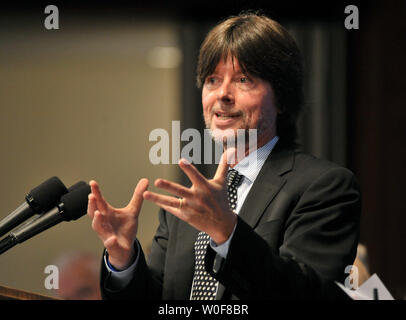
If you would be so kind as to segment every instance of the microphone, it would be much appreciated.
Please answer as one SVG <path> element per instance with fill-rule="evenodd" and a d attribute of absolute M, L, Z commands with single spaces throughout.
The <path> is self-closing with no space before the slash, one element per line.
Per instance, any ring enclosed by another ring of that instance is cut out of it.
<path fill-rule="evenodd" d="M 17 230 L 21 230 L 19 229 L 22 228 L 30 224 L 37 219 L 39 219 L 37 218 L 43 214 L 41 211 L 41 213 L 37 213 L 33 215 L 30 219 L 28 219 L 23 223 L 19 226 Z M 70 192 L 74 190 L 83 185 L 86 185 L 86 182 L 82 181 L 80 181 L 76 183 L 75 184 L 68 188 L 68 192 Z M 55 204 L 59 202 L 59 200 L 55 203 Z"/>
<path fill-rule="evenodd" d="M 38 234 L 63 221 L 69 221 L 76 220 L 85 214 L 87 210 L 88 196 L 91 192 L 90 187 L 87 183 L 79 182 L 74 190 L 62 196 L 58 205 L 44 214 L 38 217 L 29 224 L 22 227 L 17 230 L 12 232 L 6 237 L 0 241 L 0 254 L 1 254 L 18 244 L 23 242 Z"/>
<path fill-rule="evenodd" d="M 30 191 L 25 198 L 26 201 L 11 213 L 0 221 L 0 237 L 2 236 L 15 227 L 35 214 L 45 212 L 49 210 L 57 204 L 62 195 L 68 193 L 68 190 L 58 177 L 54 176 L 45 181 Z"/>
<path fill-rule="evenodd" d="M 87 183 L 83 181 L 80 181 L 76 183 L 70 187 L 69 186 L 68 192 L 72 192 L 74 190 L 80 188 L 78 187 L 86 186 L 87 184 Z"/>

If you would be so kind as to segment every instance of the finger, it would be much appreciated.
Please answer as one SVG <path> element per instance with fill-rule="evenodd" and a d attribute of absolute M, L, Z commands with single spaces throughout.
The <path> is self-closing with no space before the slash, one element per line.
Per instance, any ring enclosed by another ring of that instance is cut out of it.
<path fill-rule="evenodd" d="M 184 214 L 183 214 L 181 210 L 173 207 L 161 204 L 162 205 L 159 205 L 161 208 L 177 217 L 182 220 L 186 222 L 187 222 L 187 216 Z"/>
<path fill-rule="evenodd" d="M 111 256 L 114 251 L 114 250 L 118 250 L 122 249 L 120 246 L 119 242 L 116 235 L 109 235 L 103 242 L 103 244 L 106 249 L 109 253 L 109 256 Z"/>
<path fill-rule="evenodd" d="M 228 169 L 230 165 L 232 157 L 234 157 L 235 153 L 235 148 L 227 148 L 223 153 L 221 157 L 220 161 L 213 179 L 216 180 L 223 182 L 225 181 L 227 175 Z"/>
<path fill-rule="evenodd" d="M 94 216 L 94 213 L 97 209 L 96 201 L 95 200 L 95 196 L 93 194 L 89 194 L 88 197 L 88 203 L 87 214 L 89 215 L 92 220 Z"/>
<path fill-rule="evenodd" d="M 99 187 L 96 181 L 92 180 L 89 182 L 89 186 L 90 184 L 92 194 L 95 196 L 96 204 L 98 209 L 104 212 L 106 212 L 108 208 L 108 204 L 105 200 L 102 195 Z"/>
<path fill-rule="evenodd" d="M 129 208 L 132 210 L 139 211 L 143 201 L 143 194 L 147 189 L 149 185 L 149 183 L 148 179 L 142 178 L 138 183 L 134 191 L 132 198 L 127 206 Z"/>
<path fill-rule="evenodd" d="M 197 170 L 195 166 L 194 166 L 189 162 L 185 159 L 180 159 L 178 163 L 180 167 L 185 173 L 193 184 L 197 186 L 202 185 L 207 183 L 207 179 Z"/>
<path fill-rule="evenodd" d="M 94 211 L 94 217 L 92 221 L 92 228 L 98 235 L 102 240 L 103 241 L 112 234 L 111 229 L 111 227 L 106 220 L 99 210 Z"/>
<path fill-rule="evenodd" d="M 114 235 L 111 236 L 106 238 L 103 242 L 104 247 L 105 247 L 110 254 L 116 247 L 117 249 L 118 244 L 117 237 Z"/>
<path fill-rule="evenodd" d="M 181 199 L 170 196 L 163 195 L 148 191 L 145 191 L 143 195 L 144 199 L 148 200 L 153 202 L 159 206 L 161 205 L 170 206 L 174 208 L 179 208 L 180 206 L 180 200 Z"/>
<path fill-rule="evenodd" d="M 157 179 L 155 182 L 155 186 L 159 188 L 163 189 L 175 195 L 176 196 L 184 198 L 191 197 L 192 193 L 189 188 L 187 188 L 179 184 L 163 179 Z"/>

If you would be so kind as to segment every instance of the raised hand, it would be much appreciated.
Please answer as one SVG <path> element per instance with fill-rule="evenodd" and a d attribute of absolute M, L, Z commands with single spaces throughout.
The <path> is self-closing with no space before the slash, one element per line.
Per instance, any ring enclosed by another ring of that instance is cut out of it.
<path fill-rule="evenodd" d="M 117 270 L 122 270 L 128 267 L 132 262 L 134 255 L 134 250 L 133 243 L 137 234 L 138 224 L 138 218 L 143 200 L 142 194 L 148 189 L 148 179 L 141 179 L 138 183 L 136 187 L 132 198 L 126 207 L 122 208 L 115 208 L 108 203 L 102 195 L 98 183 L 93 180 L 89 182 L 91 189 L 89 196 L 88 207 L 88 214 L 92 220 L 92 228 L 98 234 L 109 254 L 109 261 Z"/>
<path fill-rule="evenodd" d="M 188 188 L 176 183 L 162 179 L 155 180 L 155 186 L 171 193 L 177 197 L 158 194 L 146 190 L 143 195 L 145 199 L 153 202 L 162 208 L 188 223 L 200 231 L 204 231 L 218 244 L 224 243 L 230 236 L 235 226 L 237 220 L 237 216 L 228 206 L 226 180 L 229 165 L 227 160 L 229 156 L 235 150 L 229 150 L 223 154 L 215 175 L 212 179 L 207 179 L 191 164 L 184 159 L 179 160 L 179 165 L 192 182 L 192 186 Z"/>

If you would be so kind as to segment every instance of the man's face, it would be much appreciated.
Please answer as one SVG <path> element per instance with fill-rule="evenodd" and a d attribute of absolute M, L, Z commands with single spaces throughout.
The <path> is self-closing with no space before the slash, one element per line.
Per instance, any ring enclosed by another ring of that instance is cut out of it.
<path fill-rule="evenodd" d="M 203 113 L 206 127 L 214 132 L 213 138 L 216 140 L 224 139 L 224 131 L 227 130 L 235 135 L 237 129 L 257 129 L 257 146 L 260 147 L 276 135 L 276 125 L 277 109 L 275 105 L 273 89 L 270 84 L 266 81 L 248 74 L 243 73 L 237 60 L 228 56 L 226 62 L 222 58 L 214 72 L 206 78 L 203 86 L 202 95 Z"/>

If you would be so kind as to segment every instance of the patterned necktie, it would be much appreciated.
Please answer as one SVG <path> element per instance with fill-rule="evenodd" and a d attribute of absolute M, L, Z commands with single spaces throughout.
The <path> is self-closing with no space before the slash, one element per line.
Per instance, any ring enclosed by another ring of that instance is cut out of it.
<path fill-rule="evenodd" d="M 205 271 L 204 262 L 205 252 L 211 238 L 204 232 L 200 232 L 195 243 L 195 269 L 192 288 L 191 300 L 214 300 L 217 292 L 218 282 Z M 237 205 L 237 189 L 242 180 L 243 176 L 238 174 L 237 170 L 229 169 L 227 176 L 227 194 L 230 208 L 234 211 Z"/>

